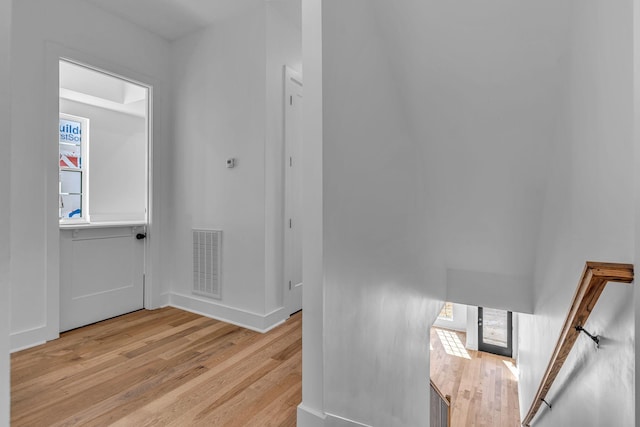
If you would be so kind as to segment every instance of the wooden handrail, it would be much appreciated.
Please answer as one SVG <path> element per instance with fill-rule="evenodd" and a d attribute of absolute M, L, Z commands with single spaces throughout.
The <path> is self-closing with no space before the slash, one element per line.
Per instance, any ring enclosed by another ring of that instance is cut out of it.
<path fill-rule="evenodd" d="M 528 427 L 535 416 L 572 348 L 580 332 L 576 327 L 584 326 L 606 284 L 610 282 L 632 283 L 634 276 L 633 265 L 626 264 L 587 262 L 574 297 L 569 311 L 550 361 L 529 411 L 521 424 Z"/>

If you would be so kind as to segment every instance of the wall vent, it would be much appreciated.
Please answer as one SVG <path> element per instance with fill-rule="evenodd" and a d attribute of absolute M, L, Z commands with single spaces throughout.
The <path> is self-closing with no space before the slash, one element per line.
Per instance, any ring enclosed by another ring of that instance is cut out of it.
<path fill-rule="evenodd" d="M 193 229 L 193 293 L 202 296 L 219 299 L 221 298 L 221 253 L 222 231 L 216 230 L 199 230 Z"/>

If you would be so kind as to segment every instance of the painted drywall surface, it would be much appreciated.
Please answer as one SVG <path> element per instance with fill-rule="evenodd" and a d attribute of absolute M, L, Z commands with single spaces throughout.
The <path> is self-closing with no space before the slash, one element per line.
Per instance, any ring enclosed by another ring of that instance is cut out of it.
<path fill-rule="evenodd" d="M 467 314 L 468 306 L 461 304 L 453 304 L 452 308 L 453 310 L 453 316 L 452 320 L 447 319 L 438 317 L 433 324 L 433 326 L 445 328 L 460 331 L 467 332 Z"/>
<path fill-rule="evenodd" d="M 265 314 L 265 68 L 266 59 L 264 6 L 248 13 L 215 25 L 174 42 L 171 49 L 174 129 L 173 127 L 172 161 L 174 166 L 172 225 L 175 253 L 171 292 L 191 297 L 192 269 L 192 250 L 191 229 L 196 228 L 223 230 L 222 280 L 221 299 L 208 302 L 261 315 Z M 236 158 L 236 167 L 231 169 L 226 167 L 226 158 Z"/>
<path fill-rule="evenodd" d="M 441 286 L 440 302 L 427 297 L 430 291 L 437 294 L 439 282 L 425 274 L 432 258 L 426 256 L 428 237 L 425 216 L 419 151 L 402 113 L 402 104 L 372 12 L 370 1 L 323 1 L 322 13 L 323 167 L 324 330 L 324 404 L 326 413 L 367 425 L 402 426 L 427 425 L 429 412 L 424 402 L 428 399 L 429 329 L 441 308 L 444 290 Z"/>
<path fill-rule="evenodd" d="M 467 306 L 467 322 L 466 329 L 467 333 L 465 347 L 471 350 L 478 350 L 478 328 L 477 324 L 478 316 L 478 307 L 474 306 Z"/>
<path fill-rule="evenodd" d="M 586 261 L 632 262 L 634 258 L 634 202 L 629 196 L 634 190 L 633 153 L 633 118 L 632 17 L 631 2 L 587 2 L 573 1 L 572 20 L 566 25 L 569 30 L 566 82 L 558 119 L 558 129 L 549 177 L 536 267 L 534 316 L 520 316 L 520 407 L 523 414 L 528 410 L 547 364 Z M 576 425 L 587 426 L 634 426 L 634 318 L 632 285 L 608 284 L 585 326 L 590 332 L 604 336 L 602 348 L 596 351 L 592 342 L 585 336 L 580 337 L 550 391 L 547 400 L 554 405 L 552 411 L 543 410 L 535 422 L 536 426 Z"/>
<path fill-rule="evenodd" d="M 447 269 L 447 300 L 454 302 L 470 304 L 513 311 L 531 313 L 533 309 L 532 302 L 532 286 L 531 279 L 520 276 L 451 269 Z"/>
<path fill-rule="evenodd" d="M 520 316 L 523 314 L 514 312 L 512 315 L 512 358 L 516 360 L 516 364 L 517 364 L 519 357 L 520 329 L 519 324 L 520 326 Z"/>
<path fill-rule="evenodd" d="M 257 319 L 283 320 L 288 313 L 282 312 L 284 283 L 283 270 L 283 81 L 283 66 L 287 65 L 301 71 L 301 39 L 300 24 L 291 21 L 286 11 L 295 6 L 292 0 L 280 0 L 266 3 L 172 43 L 174 111 L 174 208 L 172 212 L 178 256 L 172 262 L 174 267 L 172 292 L 191 300 L 191 228 L 222 229 L 223 235 L 222 296 L 220 300 L 198 301 L 208 307 L 208 313 L 223 317 L 234 311 L 251 314 Z M 226 168 L 226 158 L 236 158 L 237 166 L 232 169 Z"/>
<path fill-rule="evenodd" d="M 12 333 L 26 338 L 19 343 L 25 345 L 46 339 L 57 333 L 57 324 L 46 324 L 53 313 L 48 312 L 48 298 L 56 298 L 58 275 L 50 272 L 56 270 L 58 240 L 56 194 L 57 188 L 55 167 L 51 168 L 52 176 L 47 176 L 49 162 L 56 162 L 56 156 L 45 159 L 45 144 L 55 141 L 57 116 L 49 106 L 57 106 L 58 100 L 55 88 L 49 87 L 47 73 L 57 69 L 57 59 L 48 57 L 47 52 L 52 43 L 68 52 L 77 52 L 77 57 L 92 58 L 93 65 L 126 75 L 131 74 L 141 79 L 145 76 L 154 83 L 154 157 L 156 166 L 154 208 L 157 215 L 154 219 L 158 232 L 153 238 L 157 244 L 162 240 L 161 230 L 164 182 L 163 167 L 166 163 L 167 126 L 166 75 L 168 68 L 168 45 L 161 39 L 82 1 L 70 0 L 25 0 L 14 4 L 12 54 L 13 90 L 22 96 L 12 98 L 12 195 L 10 199 L 12 214 L 16 219 L 12 224 L 11 266 L 12 294 Z M 156 273 L 157 283 L 156 291 L 161 289 L 162 275 Z M 154 254 L 156 266 L 161 265 L 159 250 Z"/>
<path fill-rule="evenodd" d="M 10 333 L 10 318 L 11 314 L 9 270 L 10 244 L 9 245 L 10 213 L 8 203 L 1 203 L 0 208 L 0 359 L 0 426 L 8 427 L 10 423 L 10 361 L 9 357 L 10 345 L 9 337 Z M 10 56 L 11 0 L 2 0 L 0 4 L 0 126 L 5 132 L 9 132 L 11 127 L 10 112 L 11 89 L 10 84 Z M 6 142 L 0 143 L 0 199 L 9 201 L 10 195 L 10 144 Z"/>
<path fill-rule="evenodd" d="M 404 113 L 422 143 L 425 166 L 425 190 L 433 208 L 428 221 L 437 224 L 440 231 L 439 247 L 447 268 L 529 278 L 532 274 L 545 180 L 544 172 L 554 127 L 559 84 L 558 59 L 563 45 L 557 41 L 564 32 L 567 0 L 520 1 L 490 0 L 479 2 L 416 1 L 410 0 L 373 0 L 380 29 L 384 34 L 397 87 L 405 101 Z"/>
<path fill-rule="evenodd" d="M 303 189 L 303 215 L 305 219 L 303 226 L 303 271 L 304 289 L 303 295 L 302 402 L 298 407 L 297 424 L 301 427 L 319 427 L 324 425 L 324 291 L 323 190 L 323 145 L 322 50 L 322 0 L 302 0 L 302 24 L 305 35 L 302 40 L 304 71 L 304 89 L 303 132 L 304 148 L 302 152 L 303 171 L 302 175 Z"/>
<path fill-rule="evenodd" d="M 60 112 L 90 119 L 90 179 L 89 210 L 91 221 L 144 221 L 146 208 L 146 120 L 142 117 L 125 114 L 68 100 L 60 99 Z"/>
<path fill-rule="evenodd" d="M 296 12 L 296 0 L 278 0 L 266 2 L 266 127 L 265 150 L 265 177 L 264 181 L 265 193 L 265 312 L 269 313 L 283 305 L 283 293 L 285 280 L 283 268 L 284 180 L 284 148 L 283 144 L 284 132 L 284 89 L 283 66 L 288 66 L 298 72 L 302 72 L 302 51 L 301 16 L 297 16 L 297 21 L 293 21 L 288 12 L 289 8 Z"/>

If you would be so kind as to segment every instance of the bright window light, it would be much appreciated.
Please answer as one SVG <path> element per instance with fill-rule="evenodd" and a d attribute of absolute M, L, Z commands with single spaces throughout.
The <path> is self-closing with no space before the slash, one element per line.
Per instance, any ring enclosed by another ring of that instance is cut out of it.
<path fill-rule="evenodd" d="M 440 313 L 438 317 L 440 319 L 448 320 L 452 321 L 453 319 L 453 304 L 450 302 L 445 302 L 445 304 Z"/>
<path fill-rule="evenodd" d="M 450 355 L 467 359 L 471 359 L 471 358 L 459 337 L 454 331 L 450 331 L 437 328 L 436 332 L 445 351 L 449 355 Z"/>

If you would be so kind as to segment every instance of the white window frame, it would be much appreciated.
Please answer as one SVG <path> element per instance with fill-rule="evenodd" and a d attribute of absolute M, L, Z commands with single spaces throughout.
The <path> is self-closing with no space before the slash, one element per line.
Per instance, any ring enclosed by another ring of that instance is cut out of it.
<path fill-rule="evenodd" d="M 87 118 L 63 113 L 59 113 L 59 119 L 80 122 L 82 127 L 82 134 L 80 147 L 81 151 L 81 159 L 82 163 L 79 169 L 66 168 L 62 167 L 58 164 L 59 171 L 69 170 L 74 171 L 79 171 L 81 174 L 81 215 L 77 218 L 69 218 L 59 217 L 60 225 L 73 224 L 86 224 L 90 223 L 89 208 L 89 175 L 90 155 L 89 151 L 90 129 L 90 120 Z M 59 197 L 62 197 L 60 181 L 59 183 Z M 58 139 L 58 153 L 60 142 Z"/>

